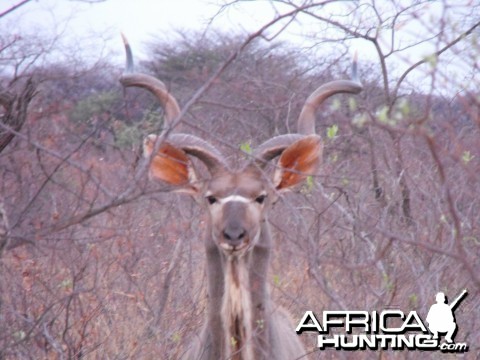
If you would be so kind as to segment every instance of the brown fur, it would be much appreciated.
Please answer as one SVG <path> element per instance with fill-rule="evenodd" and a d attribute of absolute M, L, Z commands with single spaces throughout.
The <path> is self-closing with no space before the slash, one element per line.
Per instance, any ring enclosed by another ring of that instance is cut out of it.
<path fill-rule="evenodd" d="M 198 339 L 184 358 L 189 359 L 235 359 L 244 360 L 275 359 L 279 360 L 293 359 L 305 355 L 305 351 L 294 329 L 294 325 L 285 311 L 274 304 L 269 296 L 267 278 L 272 242 L 268 221 L 268 211 L 277 194 L 259 169 L 252 165 L 238 172 L 223 171 L 215 175 L 200 192 L 219 199 L 234 195 L 242 197 L 242 201 L 206 203 L 209 215 L 207 235 L 205 242 L 207 259 L 208 305 L 205 325 Z M 245 235 L 241 244 L 248 244 L 246 248 L 233 254 L 221 246 L 226 242 L 221 231 L 233 223 L 245 229 Z M 256 200 L 262 194 L 266 195 L 264 202 L 260 204 Z"/>

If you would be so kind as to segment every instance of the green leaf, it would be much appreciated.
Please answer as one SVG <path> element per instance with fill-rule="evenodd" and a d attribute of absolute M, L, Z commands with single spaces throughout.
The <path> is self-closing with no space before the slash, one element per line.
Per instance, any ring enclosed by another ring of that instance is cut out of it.
<path fill-rule="evenodd" d="M 179 343 L 181 340 L 181 335 L 178 331 L 173 333 L 171 338 L 172 342 L 177 343 Z"/>
<path fill-rule="evenodd" d="M 314 180 L 313 175 L 312 177 L 311 175 L 306 178 L 307 189 L 310 191 L 313 189 L 315 183 Z"/>
<path fill-rule="evenodd" d="M 400 99 L 398 104 L 398 108 L 403 116 L 408 116 L 410 113 L 410 105 L 407 99 L 403 98 L 401 99 Z"/>
<path fill-rule="evenodd" d="M 340 109 L 341 105 L 341 101 L 337 98 L 334 98 L 332 102 L 330 107 L 332 111 L 335 111 Z"/>
<path fill-rule="evenodd" d="M 462 155 L 462 160 L 465 165 L 467 165 L 467 164 L 476 157 L 470 153 L 472 152 L 468 151 L 464 151 Z"/>
<path fill-rule="evenodd" d="M 438 58 L 436 54 L 432 54 L 430 55 L 425 57 L 426 62 L 433 68 L 435 68 L 438 62 Z"/>
<path fill-rule="evenodd" d="M 252 150 L 250 142 L 246 141 L 248 142 L 241 143 L 240 145 L 240 149 L 244 152 L 248 154 L 252 154 Z"/>
<path fill-rule="evenodd" d="M 352 111 L 352 112 L 357 110 L 357 102 L 355 98 L 353 97 L 349 97 L 348 102 L 350 111 Z"/>
<path fill-rule="evenodd" d="M 62 289 L 68 290 L 72 288 L 73 286 L 73 281 L 70 279 L 64 279 L 59 285 L 59 287 L 64 288 Z"/>
<path fill-rule="evenodd" d="M 335 124 L 327 128 L 327 136 L 329 139 L 333 139 L 337 136 L 338 130 L 338 125 Z"/>
<path fill-rule="evenodd" d="M 314 177 L 310 175 L 311 176 L 307 176 L 305 181 L 300 191 L 301 193 L 305 195 L 307 194 L 311 194 L 315 186 L 315 182 Z"/>
<path fill-rule="evenodd" d="M 378 110 L 376 116 L 377 114 L 378 121 L 382 122 L 383 123 L 387 123 L 389 122 L 388 111 L 388 107 L 386 106 L 384 106 Z"/>
<path fill-rule="evenodd" d="M 18 340 L 24 340 L 26 337 L 26 333 L 22 330 L 20 330 L 16 332 L 12 335 Z"/>
<path fill-rule="evenodd" d="M 329 159 L 331 163 L 336 163 L 338 160 L 338 154 L 336 153 L 334 153 L 330 155 Z"/>
<path fill-rule="evenodd" d="M 414 307 L 416 307 L 418 304 L 418 296 L 415 294 L 411 294 L 409 297 L 409 301 L 411 306 Z"/>
<path fill-rule="evenodd" d="M 387 290 L 391 291 L 393 289 L 393 285 L 394 285 L 391 279 L 388 274 L 384 272 L 382 275 L 383 279 L 383 284 Z"/>

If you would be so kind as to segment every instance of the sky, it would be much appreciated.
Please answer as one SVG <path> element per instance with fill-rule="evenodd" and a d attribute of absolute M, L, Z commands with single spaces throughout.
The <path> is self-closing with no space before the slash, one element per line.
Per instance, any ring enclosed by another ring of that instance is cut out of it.
<path fill-rule="evenodd" d="M 137 47 L 138 51 L 143 54 L 145 44 L 157 37 L 163 38 L 173 36 L 180 30 L 200 30 L 233 32 L 247 35 L 272 20 L 276 14 L 292 10 L 291 8 L 278 3 L 273 4 L 268 1 L 244 1 L 223 9 L 222 4 L 229 1 L 210 0 L 109 0 L 93 4 L 79 0 L 33 0 L 16 10 L 5 19 L 8 29 L 14 32 L 41 34 L 62 34 L 67 44 L 75 43 L 79 47 L 86 43 L 89 48 L 106 49 L 121 57 L 122 50 L 119 33 L 124 32 L 133 46 Z M 295 21 L 284 30 L 278 40 L 287 40 L 301 47 L 308 46 L 305 34 L 316 31 L 309 28 L 308 21 L 304 18 L 302 23 Z M 0 12 L 19 2 L 21 0 L 0 0 Z M 372 51 L 365 51 L 364 57 L 372 56 Z M 119 41 L 114 43 L 115 36 Z"/>
<path fill-rule="evenodd" d="M 275 14 L 271 5 L 265 1 L 255 2 L 246 2 L 239 6 L 233 6 L 222 12 L 220 1 L 204 0 L 160 0 L 156 1 L 148 0 L 110 0 L 93 4 L 72 0 L 39 0 L 30 2 L 11 13 L 5 20 L 10 31 L 21 33 L 49 34 L 62 33 L 66 42 L 70 43 L 74 42 L 81 46 L 83 41 L 96 48 L 113 51 L 114 56 L 123 52 L 120 35 L 120 31 L 125 33 L 132 45 L 136 47 L 140 54 L 144 54 L 144 45 L 156 37 L 167 38 L 171 36 L 175 37 L 175 33 L 181 30 L 191 30 L 218 29 L 240 33 L 247 33 L 255 30 L 260 26 L 271 20 Z M 0 5 L 0 12 L 19 2 L 21 0 L 1 0 Z M 119 40 L 113 44 L 115 36 Z"/>
<path fill-rule="evenodd" d="M 110 41 L 106 46 L 110 51 L 119 46 L 111 41 L 116 37 L 121 48 L 120 32 L 124 32 L 132 44 L 138 46 L 141 52 L 145 43 L 157 37 L 175 36 L 175 32 L 182 30 L 204 30 L 215 31 L 219 29 L 247 35 L 249 33 L 255 31 L 274 18 L 276 14 L 292 10 L 291 8 L 278 3 L 266 1 L 243 1 L 223 9 L 221 4 L 232 1 L 212 0 L 109 0 L 92 4 L 87 1 L 77 0 L 32 0 L 6 17 L 7 26 L 12 32 L 42 34 L 62 34 L 68 43 L 74 43 L 81 47 L 83 41 L 102 50 L 106 41 Z M 302 24 L 296 21 L 283 31 L 278 40 L 286 39 L 300 46 L 305 46 L 304 35 L 316 30 L 309 30 L 309 26 L 304 17 Z M 0 12 L 21 1 L 22 0 L 0 0 Z M 365 51 L 364 56 L 370 56 L 371 51 Z"/>
<path fill-rule="evenodd" d="M 127 36 L 135 54 L 135 58 L 141 60 L 148 56 L 146 44 L 157 38 L 166 39 L 175 38 L 180 30 L 191 30 L 212 32 L 221 31 L 247 35 L 257 30 L 270 21 L 278 14 L 292 9 L 279 3 L 264 0 L 254 1 L 242 1 L 224 9 L 220 5 L 234 1 L 219 0 L 108 0 L 93 4 L 80 0 L 33 0 L 0 20 L 0 28 L 7 29 L 8 33 L 52 38 L 57 34 L 61 35 L 59 39 L 52 40 L 55 44 L 56 53 L 52 51 L 51 56 L 63 57 L 68 60 L 68 53 L 74 58 L 82 57 L 91 62 L 106 57 L 115 64 L 123 64 L 124 55 L 120 32 Z M 395 41 L 406 44 L 419 38 L 419 34 L 426 31 L 429 24 L 437 24 L 442 11 L 441 2 L 432 2 L 426 5 L 417 23 L 411 21 L 398 32 Z M 315 21 L 305 16 L 291 23 L 276 40 L 289 42 L 301 49 L 309 48 L 312 44 L 309 39 L 317 30 Z M 398 62 L 399 69 L 406 69 L 411 64 L 426 57 L 436 49 L 434 43 L 426 42 L 408 49 L 393 61 Z M 378 62 L 377 56 L 371 44 L 361 40 L 355 40 L 349 44 L 351 56 L 357 51 L 360 59 L 372 62 Z M 22 0 L 0 0 L 0 14 L 4 11 Z M 384 31 L 383 45 L 387 48 L 390 40 L 388 31 Z M 381 10 L 383 6 L 386 12 L 391 1 L 377 1 Z M 271 35 L 281 29 L 281 24 L 274 28 L 270 29 L 267 35 Z"/>

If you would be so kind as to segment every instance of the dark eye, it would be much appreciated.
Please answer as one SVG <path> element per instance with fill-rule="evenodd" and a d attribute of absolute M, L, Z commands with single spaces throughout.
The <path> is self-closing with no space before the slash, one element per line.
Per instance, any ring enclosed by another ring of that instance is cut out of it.
<path fill-rule="evenodd" d="M 265 200 L 267 195 L 263 194 L 261 195 L 256 198 L 255 197 L 255 201 L 259 204 L 263 204 Z"/>
<path fill-rule="evenodd" d="M 206 198 L 209 204 L 212 205 L 216 203 L 217 201 L 217 200 L 214 196 L 210 195 L 211 196 L 207 196 Z"/>

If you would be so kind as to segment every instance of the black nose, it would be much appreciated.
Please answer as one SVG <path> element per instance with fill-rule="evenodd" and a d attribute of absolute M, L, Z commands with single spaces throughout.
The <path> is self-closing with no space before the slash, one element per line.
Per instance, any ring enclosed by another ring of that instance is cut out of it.
<path fill-rule="evenodd" d="M 224 239 L 228 241 L 231 245 L 236 245 L 240 244 L 243 240 L 246 234 L 246 232 L 244 228 L 237 226 L 229 226 L 223 230 L 223 235 Z"/>

